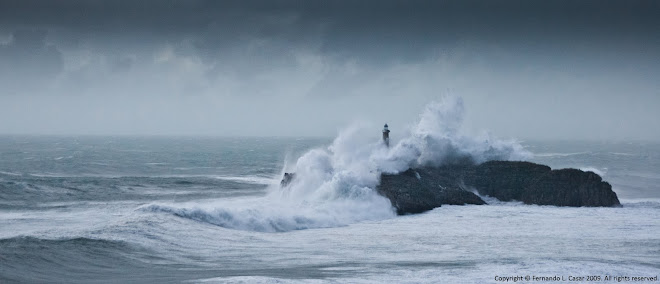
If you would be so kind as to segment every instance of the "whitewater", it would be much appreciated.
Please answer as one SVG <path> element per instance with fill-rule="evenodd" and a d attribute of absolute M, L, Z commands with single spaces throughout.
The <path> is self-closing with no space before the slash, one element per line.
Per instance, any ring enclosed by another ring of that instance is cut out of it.
<path fill-rule="evenodd" d="M 79 283 L 99 282 L 322 283 L 327 282 L 350 283 L 494 283 L 512 276 L 627 276 L 654 277 L 660 270 L 660 144 L 648 142 L 528 141 L 503 140 L 486 134 L 475 136 L 464 134 L 462 127 L 465 106 L 460 98 L 450 96 L 427 105 L 409 126 L 400 127 L 389 148 L 380 139 L 380 124 L 360 123 L 347 126 L 333 139 L 313 138 L 105 137 L 0 136 L 0 282 L 56 282 Z M 397 216 L 389 201 L 375 192 L 381 173 L 397 173 L 416 166 L 438 166 L 467 160 L 478 163 L 490 160 L 529 160 L 557 168 L 572 167 L 596 172 L 610 182 L 624 205 L 620 208 L 568 208 L 528 205 L 485 197 L 487 206 L 444 206 L 419 215 Z M 297 173 L 291 185 L 282 188 L 279 183 L 285 172 Z"/>
<path fill-rule="evenodd" d="M 412 167 L 427 166 L 437 166 L 469 159 L 476 163 L 492 160 L 524 160 L 532 155 L 515 141 L 504 141 L 486 136 L 478 137 L 465 136 L 460 132 L 464 109 L 462 98 L 447 95 L 442 101 L 428 104 L 405 136 L 392 147 L 387 147 L 377 135 L 368 135 L 374 127 L 367 124 L 352 125 L 342 131 L 329 147 L 313 149 L 300 156 L 290 168 L 287 163 L 279 176 L 283 176 L 284 171 L 297 173 L 291 185 L 282 188 L 276 185 L 271 186 L 266 197 L 249 200 L 222 200 L 199 204 L 165 205 L 157 204 L 145 206 L 144 210 L 167 212 L 179 216 L 210 223 L 227 228 L 271 232 L 342 226 L 362 221 L 387 219 L 396 216 L 390 202 L 375 191 L 381 173 L 399 173 Z"/>

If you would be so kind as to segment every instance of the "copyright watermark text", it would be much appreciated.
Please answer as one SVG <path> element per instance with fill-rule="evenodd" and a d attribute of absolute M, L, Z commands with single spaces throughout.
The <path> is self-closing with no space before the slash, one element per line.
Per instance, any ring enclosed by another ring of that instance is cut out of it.
<path fill-rule="evenodd" d="M 597 281 L 604 282 L 602 281 L 617 282 L 658 282 L 658 276 L 625 276 L 603 275 L 587 275 L 583 276 L 565 275 L 535 276 L 537 275 L 517 275 L 503 276 L 495 275 L 494 280 L 498 282 L 554 282 L 584 282 Z"/>

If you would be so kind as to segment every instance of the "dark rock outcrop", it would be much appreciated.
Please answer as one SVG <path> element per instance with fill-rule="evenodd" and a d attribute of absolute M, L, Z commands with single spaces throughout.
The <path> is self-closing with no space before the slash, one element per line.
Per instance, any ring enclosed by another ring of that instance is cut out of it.
<path fill-rule="evenodd" d="M 550 167 L 543 165 L 526 162 L 490 161 L 476 166 L 469 169 L 463 175 L 464 183 L 475 189 L 482 195 L 487 195 L 505 201 L 519 200 L 525 189 L 532 185 L 535 180 L 551 171 Z"/>
<path fill-rule="evenodd" d="M 600 176 L 592 172 L 586 172 L 576 169 L 568 169 L 552 170 L 547 166 L 526 162 L 490 161 L 477 166 L 464 174 L 464 182 L 475 189 L 482 195 L 488 195 L 504 201 L 517 200 L 529 204 L 582 207 L 607 207 L 620 205 L 617 195 L 613 192 L 610 184 L 601 180 Z"/>
<path fill-rule="evenodd" d="M 461 171 L 454 168 L 430 168 L 410 169 L 404 172 L 397 174 L 382 174 L 380 183 L 377 189 L 380 194 L 388 198 L 396 209 L 398 214 L 404 214 L 419 213 L 439 207 L 443 204 L 452 205 L 456 205 L 475 204 L 479 205 L 486 204 L 483 200 L 473 193 L 465 190 L 456 182 Z"/>
<path fill-rule="evenodd" d="M 428 167 L 412 169 L 396 174 L 382 174 L 380 183 L 377 189 L 380 194 L 388 198 L 399 214 L 420 213 L 443 205 L 486 204 L 481 198 L 472 192 L 473 189 L 481 195 L 487 195 L 503 201 L 517 200 L 529 204 L 582 207 L 607 207 L 620 205 L 616 193 L 612 191 L 611 186 L 595 173 L 572 169 L 551 170 L 548 166 L 528 162 L 491 161 L 476 165 L 464 164 L 438 167 Z M 294 177 L 294 173 L 286 173 L 281 183 L 282 187 L 288 185 Z"/>

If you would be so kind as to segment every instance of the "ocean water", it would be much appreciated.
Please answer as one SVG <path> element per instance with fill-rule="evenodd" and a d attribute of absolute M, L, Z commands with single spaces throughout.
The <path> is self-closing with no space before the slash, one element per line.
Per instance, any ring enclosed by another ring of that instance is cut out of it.
<path fill-rule="evenodd" d="M 324 182 L 306 192 L 278 188 L 283 171 L 291 169 L 316 173 L 306 162 L 327 152 L 338 153 L 345 144 L 322 138 L 66 137 L 0 136 L 0 282 L 117 283 L 127 282 L 302 283 L 496 283 L 496 277 L 523 276 L 657 276 L 660 271 L 660 143 L 614 143 L 563 141 L 529 141 L 520 143 L 531 155 L 527 159 L 557 168 L 575 167 L 600 173 L 613 187 L 624 205 L 619 208 L 566 208 L 526 205 L 487 198 L 489 206 L 444 206 L 423 214 L 396 217 L 383 199 L 361 186 L 370 182 L 336 174 L 324 178 L 341 184 L 352 183 L 360 186 L 333 187 Z M 352 172 L 361 171 L 336 155 L 330 160 L 334 168 L 344 164 Z"/>
<path fill-rule="evenodd" d="M 609 281 L 608 277 L 656 277 L 660 269 L 660 143 L 620 143 L 501 140 L 488 135 L 468 136 L 461 131 L 464 109 L 462 99 L 450 96 L 426 106 L 415 124 L 393 133 L 390 148 L 379 139 L 378 128 L 368 124 L 351 124 L 333 139 L 287 138 L 113 137 L 0 136 L 0 282 L 111 283 L 178 283 L 182 282 L 255 283 L 319 282 L 354 283 L 479 283 L 531 279 L 567 279 L 591 276 L 590 280 Z M 397 216 L 389 200 L 375 192 L 381 173 L 397 173 L 412 167 L 441 165 L 467 159 L 479 162 L 490 160 L 528 160 L 547 164 L 554 168 L 574 167 L 597 172 L 612 183 L 624 206 L 615 208 L 563 208 L 503 202 L 484 195 L 489 206 L 444 206 L 419 215 Z M 296 172 L 296 178 L 284 188 L 278 184 L 285 172 Z"/>

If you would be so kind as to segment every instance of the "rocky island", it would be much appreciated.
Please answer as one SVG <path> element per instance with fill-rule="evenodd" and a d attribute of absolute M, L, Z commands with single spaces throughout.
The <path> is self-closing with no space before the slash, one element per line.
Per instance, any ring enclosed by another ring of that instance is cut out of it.
<path fill-rule="evenodd" d="M 399 215 L 424 212 L 443 205 L 463 205 L 468 204 L 483 205 L 488 204 L 478 195 L 494 197 L 502 201 L 520 201 L 527 204 L 579 207 L 606 207 L 619 206 L 620 203 L 610 184 L 606 182 L 596 173 L 574 169 L 565 169 L 553 170 L 547 166 L 529 162 L 509 161 L 489 161 L 478 165 L 467 163 L 434 167 L 412 168 L 397 174 L 381 174 L 380 183 L 377 188 L 378 193 L 388 198 Z M 280 186 L 287 186 L 296 176 L 292 173 L 286 173 Z"/>

